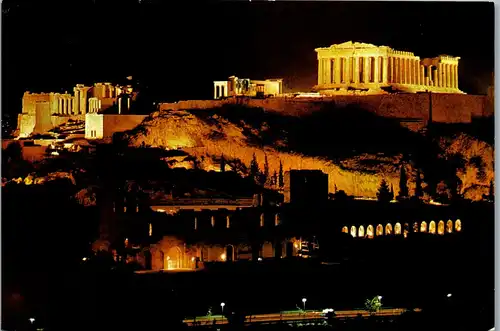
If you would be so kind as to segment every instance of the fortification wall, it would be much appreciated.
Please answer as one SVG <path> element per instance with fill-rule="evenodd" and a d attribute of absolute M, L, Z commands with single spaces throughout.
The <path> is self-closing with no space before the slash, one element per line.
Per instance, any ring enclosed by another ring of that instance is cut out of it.
<path fill-rule="evenodd" d="M 103 139 L 112 138 L 113 134 L 117 132 L 121 132 L 133 129 L 141 123 L 148 115 L 136 115 L 100 114 L 87 114 L 85 124 L 85 139 Z"/>
<path fill-rule="evenodd" d="M 173 103 L 160 103 L 160 110 L 203 109 L 215 108 L 227 104 L 241 104 L 251 107 L 260 107 L 270 111 L 280 112 L 292 116 L 305 115 L 319 110 L 327 102 L 331 102 L 340 107 L 351 105 L 356 105 L 364 109 L 375 113 L 380 116 L 392 118 L 418 120 L 425 124 L 429 118 L 429 94 L 425 93 L 415 94 L 390 94 L 357 96 L 351 95 L 326 97 L 319 99 L 300 99 L 282 98 L 260 99 L 237 99 L 215 100 L 190 100 Z M 432 113 L 433 121 L 444 123 L 470 123 L 473 117 L 484 117 L 493 115 L 487 104 L 487 96 L 436 93 L 431 95 L 432 99 Z"/>
<path fill-rule="evenodd" d="M 19 137 L 23 138 L 27 137 L 34 132 L 37 121 L 37 116 L 34 114 L 18 114 L 18 122 L 17 132 Z M 42 117 L 42 122 L 46 123 L 42 126 L 46 129 L 46 128 L 50 128 L 48 130 L 41 133 L 44 133 L 58 126 L 65 124 L 70 120 L 81 121 L 85 120 L 85 115 L 61 116 L 53 116 L 49 114 L 45 113 Z"/>

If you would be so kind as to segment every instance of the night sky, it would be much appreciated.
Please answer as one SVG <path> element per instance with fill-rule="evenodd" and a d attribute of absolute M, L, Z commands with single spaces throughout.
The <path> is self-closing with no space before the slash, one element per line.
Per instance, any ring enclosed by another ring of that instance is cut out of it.
<path fill-rule="evenodd" d="M 223 80 L 232 75 L 257 79 L 283 77 L 286 89 L 307 90 L 317 81 L 317 61 L 314 49 L 349 40 L 390 46 L 398 50 L 411 51 L 421 57 L 432 57 L 441 54 L 460 56 L 459 87 L 468 93 L 483 95 L 491 82 L 494 63 L 494 3 L 346 2 L 284 2 L 234 1 L 199 3 L 195 1 L 133 1 L 129 0 L 13 1 L 4 0 L 2 4 L 2 73 L 2 114 L 15 114 L 21 112 L 21 98 L 24 91 L 71 91 L 76 83 L 92 84 L 97 81 L 117 81 L 131 74 L 138 81 L 142 90 L 154 100 L 175 101 L 182 99 L 204 99 L 213 97 L 213 80 Z"/>

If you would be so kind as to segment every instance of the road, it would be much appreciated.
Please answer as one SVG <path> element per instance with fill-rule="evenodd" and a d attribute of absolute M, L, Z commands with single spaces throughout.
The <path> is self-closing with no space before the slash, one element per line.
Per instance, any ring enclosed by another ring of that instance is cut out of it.
<path fill-rule="evenodd" d="M 294 311 L 295 312 L 287 312 L 267 314 L 262 314 L 247 316 L 245 321 L 248 323 L 270 323 L 283 321 L 287 322 L 307 320 L 315 320 L 324 318 L 322 311 L 307 311 L 306 313 Z M 190 326 L 199 325 L 212 325 L 216 320 L 216 324 L 227 324 L 228 322 L 226 318 L 221 315 L 218 315 L 209 317 L 205 316 L 201 317 L 197 317 L 194 319 L 187 319 L 183 322 Z M 356 317 L 359 315 L 366 317 L 370 315 L 367 311 L 359 310 L 346 310 L 342 311 L 335 311 L 337 318 L 343 319 L 344 318 L 351 318 Z M 386 308 L 381 310 L 374 315 L 379 316 L 395 316 L 400 315 L 406 311 L 406 309 L 390 309 Z M 420 311 L 420 309 L 416 309 L 415 311 Z"/>

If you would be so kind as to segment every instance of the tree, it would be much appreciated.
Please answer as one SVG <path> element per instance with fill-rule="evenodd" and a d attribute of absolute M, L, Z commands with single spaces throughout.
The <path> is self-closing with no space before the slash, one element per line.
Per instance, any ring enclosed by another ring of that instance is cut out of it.
<path fill-rule="evenodd" d="M 276 188 L 278 183 L 278 176 L 276 170 L 275 170 L 272 177 L 271 182 L 273 188 Z"/>
<path fill-rule="evenodd" d="M 270 179 L 269 172 L 269 167 L 267 155 L 265 155 L 264 166 L 264 171 L 263 175 L 264 179 L 264 182 L 266 182 Z"/>
<path fill-rule="evenodd" d="M 226 164 L 225 159 L 223 154 L 221 155 L 220 170 L 221 172 L 225 172 L 225 168 Z"/>
<path fill-rule="evenodd" d="M 254 152 L 250 166 L 250 175 L 257 183 L 258 181 L 260 172 L 258 163 L 256 157 L 255 153 Z"/>
<path fill-rule="evenodd" d="M 423 195 L 422 185 L 420 169 L 417 169 L 416 179 L 415 196 L 416 198 L 421 199 Z"/>
<path fill-rule="evenodd" d="M 376 296 L 372 299 L 367 299 L 365 302 L 365 310 L 369 312 L 371 316 L 372 315 L 373 315 L 380 310 L 381 306 L 382 306 L 381 302 L 381 298 L 380 296 Z"/>
<path fill-rule="evenodd" d="M 381 202 L 389 202 L 393 199 L 394 195 L 391 192 L 389 188 L 389 186 L 385 180 L 386 179 L 382 179 L 379 189 L 377 193 L 377 199 Z"/>
<path fill-rule="evenodd" d="M 284 186 L 284 181 L 283 170 L 283 166 L 281 160 L 280 161 L 279 171 L 278 178 L 278 185 L 279 189 L 282 189 Z"/>
<path fill-rule="evenodd" d="M 407 177 L 406 173 L 405 166 L 406 165 L 402 164 L 400 170 L 399 192 L 398 198 L 400 199 L 404 199 L 408 198 L 409 194 L 409 192 L 407 182 Z"/>

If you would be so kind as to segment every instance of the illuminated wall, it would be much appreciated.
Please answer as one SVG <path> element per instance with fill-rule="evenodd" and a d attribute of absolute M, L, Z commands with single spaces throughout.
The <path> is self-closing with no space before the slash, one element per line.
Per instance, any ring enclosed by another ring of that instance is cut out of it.
<path fill-rule="evenodd" d="M 121 132 L 133 129 L 141 123 L 148 115 L 130 115 L 106 114 L 88 113 L 85 118 L 85 139 L 107 139 L 112 138 L 113 134 L 117 132 Z"/>

